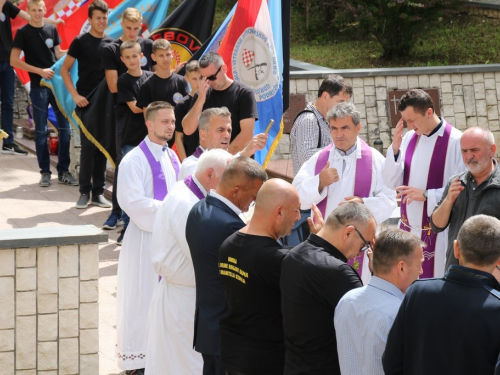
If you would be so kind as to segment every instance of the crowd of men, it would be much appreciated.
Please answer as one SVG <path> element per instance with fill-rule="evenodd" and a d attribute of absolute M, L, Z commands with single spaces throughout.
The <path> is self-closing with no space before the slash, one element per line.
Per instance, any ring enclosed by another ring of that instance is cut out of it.
<path fill-rule="evenodd" d="M 60 73 L 77 107 L 84 108 L 92 103 L 92 95 L 102 80 L 115 99 L 117 165 L 113 203 L 103 197 L 106 158 L 83 132 L 79 181 L 69 174 L 69 126 L 59 111 L 51 90 L 39 84 L 41 78 L 53 78 L 52 64 L 63 55 L 55 26 L 44 23 L 45 6 L 42 0 L 28 0 L 28 14 L 2 0 L 2 47 L 10 52 L 10 61 L 0 60 L 3 75 L 12 65 L 30 72 L 36 134 L 36 150 L 41 173 L 40 187 L 51 185 L 47 145 L 47 108 L 50 103 L 60 118 L 59 183 L 81 186 L 77 209 L 93 204 L 113 209 L 105 228 L 127 225 L 118 263 L 116 341 L 118 365 L 129 374 L 259 375 L 264 374 L 500 374 L 500 213 L 497 194 L 500 186 L 495 139 L 489 130 L 473 127 L 462 133 L 436 114 L 430 96 L 421 89 L 410 89 L 397 103 L 401 116 L 385 158 L 359 137 L 362 126 L 360 114 L 350 101 L 354 90 L 341 76 L 328 76 L 319 88 L 318 99 L 297 116 L 290 137 L 295 176 L 292 184 L 280 179 L 269 179 L 263 167 L 250 157 L 267 143 L 267 134 L 253 135 L 257 109 L 253 91 L 227 76 L 227 67 L 219 54 L 209 53 L 185 65 L 184 78 L 171 69 L 172 47 L 164 38 L 153 41 L 138 37 L 143 16 L 134 8 L 125 9 L 121 21 L 123 35 L 115 41 L 103 34 L 107 24 L 107 3 L 96 0 L 89 6 L 90 32 L 74 38 Z M 291 249 L 282 245 L 305 211 L 311 235 Z M 2 126 L 12 135 L 9 119 L 8 81 L 1 76 Z M 29 21 L 9 43 L 5 21 L 19 14 Z M 377 234 L 377 226 L 392 215 L 401 198 L 400 227 Z M 24 154 L 10 137 L 4 141 L 2 152 Z M 74 86 L 69 71 L 77 60 L 79 79 Z"/>

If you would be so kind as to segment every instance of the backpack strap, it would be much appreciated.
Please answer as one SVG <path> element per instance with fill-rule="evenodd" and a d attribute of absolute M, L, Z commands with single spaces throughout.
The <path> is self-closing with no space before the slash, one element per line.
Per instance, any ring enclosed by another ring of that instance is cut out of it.
<path fill-rule="evenodd" d="M 294 121 L 294 123 L 295 123 L 298 117 L 305 113 L 312 113 L 315 117 L 317 121 L 318 128 L 319 134 L 317 146 L 316 148 L 320 148 L 321 146 L 321 139 L 322 135 L 321 126 L 319 120 L 316 115 L 312 110 L 305 109 L 298 113 Z"/>

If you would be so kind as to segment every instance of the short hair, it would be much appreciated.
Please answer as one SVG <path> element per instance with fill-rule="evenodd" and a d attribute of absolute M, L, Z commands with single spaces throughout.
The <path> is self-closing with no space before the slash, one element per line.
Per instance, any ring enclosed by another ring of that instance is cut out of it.
<path fill-rule="evenodd" d="M 244 182 L 249 182 L 257 180 L 264 182 L 267 180 L 267 175 L 265 171 L 259 163 L 248 157 L 240 156 L 233 159 L 227 166 L 221 178 L 221 182 L 231 187 L 238 186 L 236 185 L 243 186 L 247 184 Z"/>
<path fill-rule="evenodd" d="M 138 22 L 142 22 L 143 18 L 141 13 L 135 8 L 131 7 L 127 8 L 126 8 L 122 15 L 122 21 L 127 20 L 134 23 Z"/>
<path fill-rule="evenodd" d="M 123 42 L 120 46 L 120 55 L 122 55 L 124 50 L 129 49 L 134 49 L 141 53 L 141 48 L 140 44 L 136 41 L 125 41 L 127 42 Z"/>
<path fill-rule="evenodd" d="M 431 97 L 428 93 L 421 89 L 411 89 L 405 94 L 401 97 L 398 103 L 398 110 L 401 112 L 405 110 L 409 106 L 413 107 L 416 112 L 424 116 L 426 112 L 430 107 L 434 112 L 434 104 Z"/>
<path fill-rule="evenodd" d="M 215 67 L 218 68 L 224 64 L 224 62 L 222 58 L 219 54 L 212 52 L 208 52 L 200 58 L 199 63 L 199 67 L 202 68 L 207 68 L 210 64 L 214 64 Z"/>
<path fill-rule="evenodd" d="M 147 106 L 146 109 L 145 115 L 146 121 L 154 121 L 156 117 L 156 115 L 159 110 L 166 109 L 170 109 L 174 110 L 174 108 L 170 103 L 163 101 L 154 101 Z"/>
<path fill-rule="evenodd" d="M 318 94 L 318 98 L 322 96 L 322 94 L 326 91 L 329 95 L 331 97 L 338 95 L 341 91 L 352 97 L 353 91 L 351 84 L 345 80 L 342 76 L 334 74 L 326 77 L 319 87 Z"/>
<path fill-rule="evenodd" d="M 190 60 L 185 66 L 185 70 L 186 74 L 193 72 L 199 72 L 199 62 L 196 60 Z"/>
<path fill-rule="evenodd" d="M 153 42 L 152 49 L 152 53 L 154 54 L 159 50 L 167 50 L 172 49 L 171 45 L 167 40 L 160 38 L 161 39 L 157 39 Z"/>
<path fill-rule="evenodd" d="M 388 229 L 379 234 L 375 243 L 373 254 L 373 272 L 379 274 L 388 274 L 399 261 L 403 260 L 407 261 L 411 256 L 416 248 L 427 246 L 422 240 L 412 233 L 404 231 L 400 229 Z"/>
<path fill-rule="evenodd" d="M 88 10 L 88 17 L 91 18 L 92 18 L 94 10 L 95 11 L 100 11 L 103 13 L 107 14 L 108 12 L 108 5 L 105 1 L 101 0 L 95 0 L 89 5 Z"/>
<path fill-rule="evenodd" d="M 329 110 L 327 114 L 327 121 L 334 120 L 343 119 L 351 117 L 354 125 L 356 126 L 361 122 L 360 117 L 361 116 L 359 111 L 357 111 L 353 103 L 349 102 L 341 102 Z"/>
<path fill-rule="evenodd" d="M 495 144 L 495 139 L 493 133 L 488 129 L 487 129 L 477 126 L 473 127 L 472 127 L 465 130 L 464 133 L 469 133 L 473 131 L 478 131 L 482 133 L 484 141 L 489 146 L 493 146 L 491 145 Z"/>
<path fill-rule="evenodd" d="M 203 152 L 198 161 L 196 167 L 194 174 L 202 173 L 211 167 L 213 169 L 218 177 L 218 172 L 225 169 L 234 156 L 225 150 L 221 149 L 214 149 Z"/>
<path fill-rule="evenodd" d="M 494 217 L 485 215 L 475 215 L 466 220 L 460 229 L 457 238 L 461 256 L 466 263 L 470 263 L 477 266 L 490 266 L 498 262 L 500 258 L 500 220 Z"/>
<path fill-rule="evenodd" d="M 201 130 L 208 131 L 208 130 L 210 126 L 211 118 L 216 116 L 230 118 L 231 114 L 227 108 L 223 107 L 219 108 L 218 107 L 214 107 L 205 110 L 200 114 L 198 122 L 198 129 Z"/>
<path fill-rule="evenodd" d="M 41 5 L 45 7 L 46 6 L 44 1 L 42 0 L 28 0 L 27 6 L 28 8 L 28 10 L 31 5 Z"/>
<path fill-rule="evenodd" d="M 349 225 L 354 225 L 360 228 L 364 228 L 372 218 L 375 221 L 374 217 L 370 210 L 363 204 L 356 202 L 347 202 L 334 209 L 328 216 L 326 220 L 325 225 L 329 227 L 334 230 L 340 229 L 344 226 Z"/>

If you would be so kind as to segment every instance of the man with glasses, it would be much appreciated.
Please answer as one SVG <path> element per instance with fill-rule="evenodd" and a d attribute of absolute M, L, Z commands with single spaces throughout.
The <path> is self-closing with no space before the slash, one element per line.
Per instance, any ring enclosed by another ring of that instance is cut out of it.
<path fill-rule="evenodd" d="M 383 183 L 382 171 L 385 159 L 378 151 L 369 146 L 358 136 L 361 130 L 360 114 L 351 102 L 341 102 L 328 111 L 327 117 L 333 142 L 329 145 L 316 153 L 307 161 L 303 164 L 292 183 L 299 192 L 303 210 L 310 209 L 312 204 L 316 204 L 325 218 L 337 207 L 348 202 L 356 202 L 364 204 L 372 213 L 377 222 L 381 223 L 390 217 L 396 206 L 396 194 Z M 358 272 L 366 284 L 369 280 L 368 263 L 366 258 L 362 256 L 350 262 Z"/>
<path fill-rule="evenodd" d="M 347 202 L 330 213 L 323 228 L 316 234 L 311 234 L 306 241 L 292 249 L 282 262 L 280 285 L 286 353 L 284 375 L 313 374 L 317 375 L 326 374 L 340 374 L 335 331 L 333 320 L 336 305 L 346 292 L 363 285 L 359 276 L 353 268 L 347 264 L 348 260 L 369 249 L 374 241 L 376 230 L 376 220 L 366 205 L 356 202 Z"/>
<path fill-rule="evenodd" d="M 351 290 L 342 297 L 335 310 L 334 323 L 337 341 L 337 349 L 341 372 L 345 374 L 361 374 L 384 375 L 382 364 L 382 355 L 384 351 L 389 331 L 398 311 L 407 289 L 422 274 L 423 248 L 425 244 L 415 235 L 399 229 L 390 229 L 381 233 L 378 237 L 374 248 L 372 261 L 373 275 L 368 285 L 361 288 Z"/>
<path fill-rule="evenodd" d="M 231 114 L 232 131 L 229 152 L 235 154 L 243 149 L 251 140 L 253 136 L 255 121 L 258 115 L 256 102 L 254 93 L 251 89 L 239 82 L 235 81 L 228 77 L 227 72 L 227 68 L 221 56 L 216 53 L 208 52 L 199 61 L 201 77 L 198 93 L 193 100 L 194 104 L 182 121 L 183 130 L 186 135 L 190 135 L 197 131 L 198 127 L 198 119 L 202 111 L 209 108 L 218 107 L 226 107 Z"/>

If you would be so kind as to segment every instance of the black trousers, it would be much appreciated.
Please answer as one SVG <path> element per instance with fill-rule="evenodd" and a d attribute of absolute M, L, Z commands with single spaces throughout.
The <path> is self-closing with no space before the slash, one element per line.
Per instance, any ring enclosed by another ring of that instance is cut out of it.
<path fill-rule="evenodd" d="M 79 176 L 79 190 L 81 194 L 88 194 L 91 192 L 94 197 L 103 194 L 105 185 L 106 161 L 105 155 L 80 131 L 81 147 L 80 165 Z"/>
<path fill-rule="evenodd" d="M 204 354 L 202 352 L 202 356 L 204 361 L 203 371 L 203 375 L 225 375 L 225 371 L 222 368 L 220 364 L 220 356 L 216 356 Z"/>

